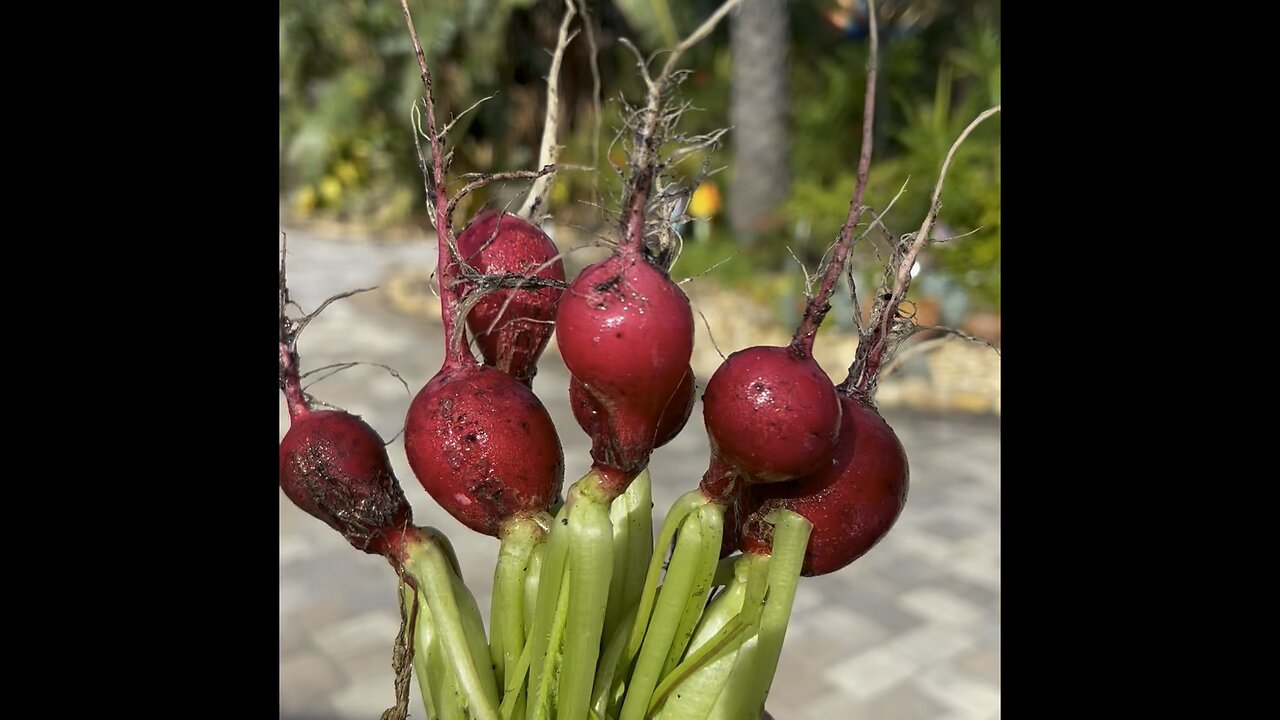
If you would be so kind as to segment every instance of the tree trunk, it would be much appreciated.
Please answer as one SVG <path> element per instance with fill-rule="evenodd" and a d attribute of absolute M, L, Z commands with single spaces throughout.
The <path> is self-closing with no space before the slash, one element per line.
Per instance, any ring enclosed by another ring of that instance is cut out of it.
<path fill-rule="evenodd" d="M 789 192 L 790 180 L 787 122 L 788 103 L 787 86 L 788 9 L 786 0 L 746 0 L 730 16 L 731 59 L 731 113 L 734 180 L 729 190 L 728 209 L 730 226 L 737 234 L 750 236 L 762 230 Z"/>

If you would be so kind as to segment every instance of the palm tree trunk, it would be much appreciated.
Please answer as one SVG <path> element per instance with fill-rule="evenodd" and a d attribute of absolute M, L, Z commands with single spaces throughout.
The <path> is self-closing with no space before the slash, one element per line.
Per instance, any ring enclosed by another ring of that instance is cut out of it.
<path fill-rule="evenodd" d="M 788 105 L 787 80 L 788 12 L 786 0 L 745 0 L 730 17 L 731 67 L 731 101 L 730 114 L 734 177 L 729 191 L 728 208 L 730 226 L 737 234 L 751 236 L 762 230 L 789 192 L 790 180 L 787 119 Z"/>

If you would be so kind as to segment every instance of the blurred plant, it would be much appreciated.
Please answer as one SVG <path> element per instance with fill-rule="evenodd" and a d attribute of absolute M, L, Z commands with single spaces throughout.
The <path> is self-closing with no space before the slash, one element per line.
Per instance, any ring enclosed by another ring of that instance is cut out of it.
<path fill-rule="evenodd" d="M 280 192 L 293 212 L 359 219 L 384 227 L 405 224 L 423 205 L 408 110 L 421 90 L 416 65 L 403 40 L 403 22 L 397 4 L 364 0 L 281 0 L 280 11 Z M 775 274 L 791 281 L 781 292 L 793 292 L 798 280 L 792 253 L 812 270 L 835 236 L 846 213 L 854 179 L 865 78 L 865 3 L 855 0 L 794 0 L 790 4 L 789 101 L 791 192 L 772 231 L 750 246 L 727 232 L 722 215 L 687 229 L 678 272 L 694 276 L 733 255 L 705 278 L 723 283 L 765 293 Z M 912 230 L 894 219 L 922 218 L 932 184 L 947 148 L 976 112 L 1000 101 L 999 0 L 884 0 L 879 3 L 884 101 L 877 103 L 875 156 L 866 203 L 881 211 L 911 178 L 886 221 L 894 233 Z M 494 96 L 461 118 L 451 132 L 455 173 L 530 168 L 540 139 L 544 83 L 563 0 L 415 0 L 415 13 L 431 63 L 437 67 L 440 107 L 455 116 L 480 98 Z M 601 210 L 615 210 L 622 183 L 609 169 L 610 142 L 620 122 L 618 98 L 640 96 L 634 56 L 617 41 L 628 36 L 646 53 L 668 45 L 719 3 L 712 0 L 587 0 L 597 40 L 603 132 L 594 158 L 593 78 L 585 35 L 573 41 L 561 74 L 563 161 L 602 168 L 598 173 L 561 172 L 554 181 L 549 210 L 559 223 L 607 235 Z M 975 305 L 1000 306 L 1000 146 L 998 117 L 978 128 L 954 160 L 940 222 L 952 233 L 978 232 L 930 249 L 927 259 L 970 293 Z M 682 132 L 701 133 L 728 126 L 731 70 L 727 26 L 688 53 L 688 67 L 697 68 L 681 88 L 692 109 L 681 119 Z M 737 171 L 726 148 L 686 159 L 690 178 L 707 159 L 726 198 Z M 459 216 L 471 215 L 480 203 L 499 204 L 522 187 L 514 185 L 477 192 Z M 856 250 L 854 268 L 867 267 L 875 232 Z"/>
<path fill-rule="evenodd" d="M 867 193 L 867 205 L 882 211 L 907 183 L 885 221 L 892 233 L 910 231 L 894 218 L 921 218 L 927 210 L 932 183 L 952 142 L 980 110 L 1000 102 L 1000 48 L 997 13 L 984 4 L 939 36 L 951 43 L 930 36 L 931 27 L 914 34 L 897 37 L 885 47 L 886 91 L 893 103 L 880 104 L 889 120 L 878 125 L 890 129 L 876 142 L 876 156 Z M 865 64 L 865 47 L 846 43 L 825 57 L 814 58 L 792 75 L 796 87 L 794 165 L 797 181 L 786 207 L 793 226 L 802 228 L 797 247 L 806 263 L 815 263 L 833 239 L 848 208 L 848 193 L 854 182 L 853 161 L 858 151 L 854 118 L 861 114 L 862 83 L 850 82 L 849 68 Z M 963 287 L 978 306 L 1000 307 L 1000 128 L 998 116 L 978 129 L 960 149 L 950 170 L 947 194 L 939 216 L 940 233 L 971 234 L 934 248 L 930 259 L 953 281 Z M 920 93 L 923 81 L 932 82 L 932 93 Z M 867 238 L 875 243 L 883 236 L 876 231 Z M 940 49 L 935 60 L 928 49 Z M 866 245 L 859 252 L 873 252 Z"/>
<path fill-rule="evenodd" d="M 402 223 L 421 206 L 421 189 L 410 127 L 410 108 L 420 92 L 417 66 L 405 41 L 401 10 L 396 4 L 369 0 L 282 0 L 280 7 L 281 194 L 302 217 L 321 210 L 346 218 L 372 219 L 382 225 Z M 425 51 L 438 69 L 438 101 L 445 112 L 456 116 L 480 98 L 494 96 L 459 119 L 451 132 L 456 153 L 453 164 L 457 172 L 483 171 L 498 167 L 520 167 L 533 161 L 541 131 L 541 92 L 561 9 L 560 0 L 433 0 L 417 9 Z M 571 76 L 563 81 L 572 99 L 591 89 Z M 585 61 L 572 60 L 565 68 L 587 68 Z"/>

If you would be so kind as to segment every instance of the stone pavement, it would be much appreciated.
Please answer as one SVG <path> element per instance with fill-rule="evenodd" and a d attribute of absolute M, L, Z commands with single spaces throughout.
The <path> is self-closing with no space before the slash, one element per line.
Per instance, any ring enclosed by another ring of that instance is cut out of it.
<path fill-rule="evenodd" d="M 1000 427 L 996 417 L 916 415 L 888 408 L 883 413 L 899 435 L 912 462 L 909 504 L 891 533 L 872 551 L 840 573 L 802 581 L 768 708 L 780 720 L 871 718 L 878 720 L 998 720 L 1000 711 Z M 395 580 L 385 561 L 355 552 L 331 529 L 297 509 L 279 494 L 280 717 L 292 720 L 372 720 L 393 701 L 390 648 L 399 627 Z M 415 392 L 437 371 L 442 359 L 438 323 L 394 311 L 381 290 L 334 303 L 307 329 L 299 345 L 304 370 L 347 361 L 380 362 L 394 367 Z M 432 242 L 384 244 L 327 239 L 289 230 L 289 279 L 293 298 L 310 311 L 331 294 L 382 283 L 390 272 L 434 266 Z M 497 541 L 468 531 L 439 508 L 417 484 L 405 461 L 401 439 L 388 448 L 418 523 L 439 527 L 453 540 L 469 583 L 487 619 Z M 312 387 L 318 397 L 360 415 L 387 438 L 397 434 L 410 398 L 400 383 L 379 368 L 357 366 Z M 653 457 L 655 525 L 675 498 L 697 484 L 708 457 L 699 404 L 685 432 Z M 548 353 L 533 386 L 560 428 L 566 459 L 566 486 L 588 468 L 589 441 L 573 422 L 567 399 L 568 375 L 557 355 Z M 426 718 L 414 684 L 411 717 Z M 289 424 L 282 398 L 279 413 L 281 437 Z"/>

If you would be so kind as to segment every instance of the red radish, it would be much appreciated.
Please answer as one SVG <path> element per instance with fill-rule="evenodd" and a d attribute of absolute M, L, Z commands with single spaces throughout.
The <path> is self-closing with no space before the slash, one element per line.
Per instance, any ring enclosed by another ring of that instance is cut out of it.
<path fill-rule="evenodd" d="M 680 385 L 670 400 L 659 421 L 653 445 L 654 449 L 660 448 L 672 440 L 683 430 L 691 413 L 695 399 L 695 383 L 693 371 L 690 367 Z M 608 422 L 598 403 L 582 383 L 576 377 L 570 377 L 569 396 L 575 419 L 585 432 L 592 437 L 609 433 Z"/>
<path fill-rule="evenodd" d="M 757 485 L 747 488 L 741 499 L 744 518 L 741 527 L 741 543 L 744 551 L 767 555 L 772 542 L 772 526 L 763 520 L 773 509 L 786 508 L 799 514 L 814 524 L 805 555 L 802 574 L 808 576 L 824 575 L 843 568 L 867 552 L 891 529 L 905 506 L 909 484 L 909 468 L 905 451 L 893 430 L 875 410 L 853 398 L 840 394 L 844 411 L 839 440 L 832 464 L 792 483 Z"/>
<path fill-rule="evenodd" d="M 666 274 L 651 265 L 638 250 L 625 249 L 582 271 L 562 298 L 556 317 L 556 335 L 560 353 L 571 374 L 590 392 L 612 432 L 594 435 L 591 455 L 610 492 L 620 493 L 648 463 L 663 414 L 687 374 L 693 346 L 693 320 L 688 298 Z"/>
<path fill-rule="evenodd" d="M 279 481 L 282 491 L 296 506 L 340 532 L 348 542 L 361 551 L 394 559 L 388 539 L 412 523 L 412 510 L 391 467 L 385 444 L 375 430 L 355 415 L 339 410 L 313 411 L 302 386 L 296 342 L 304 327 L 332 302 L 355 293 L 345 293 L 330 298 L 315 311 L 296 320 L 285 313 L 291 302 L 286 280 L 285 252 L 282 248 L 279 272 L 279 385 L 288 406 L 290 426 L 279 446 Z"/>
<path fill-rule="evenodd" d="M 420 391 L 410 405 L 406 419 L 405 449 L 411 468 L 428 493 L 456 519 L 477 532 L 497 537 L 504 519 L 545 511 L 560 494 L 563 478 L 563 451 L 550 415 L 530 389 L 511 376 L 486 365 L 449 361 Z"/>
<path fill-rule="evenodd" d="M 467 324 L 482 352 L 485 362 L 509 374 L 530 386 L 537 369 L 536 365 L 554 330 L 551 323 L 563 290 L 556 287 L 542 287 L 535 289 L 501 289 L 483 296 L 466 316 Z M 477 215 L 457 238 L 457 247 L 463 258 L 481 273 L 498 275 L 512 273 L 552 280 L 565 281 L 564 269 L 555 245 L 543 231 L 523 218 L 496 210 L 488 210 Z M 465 294 L 470 288 L 464 283 L 459 291 Z"/>
<path fill-rule="evenodd" d="M 841 424 L 841 405 L 830 379 L 810 356 L 797 353 L 794 348 L 758 346 L 735 352 L 726 359 L 708 382 L 704 396 L 704 417 L 714 454 L 742 473 L 746 482 L 776 482 L 789 480 L 815 471 L 830 461 Z"/>
<path fill-rule="evenodd" d="M 290 428 L 280 444 L 280 485 L 285 494 L 298 507 L 336 529 L 356 548 L 371 554 L 382 555 L 387 553 L 386 535 L 412 524 L 412 511 L 391 467 L 384 443 L 375 431 L 359 417 L 340 411 L 305 411 L 293 417 Z"/>

